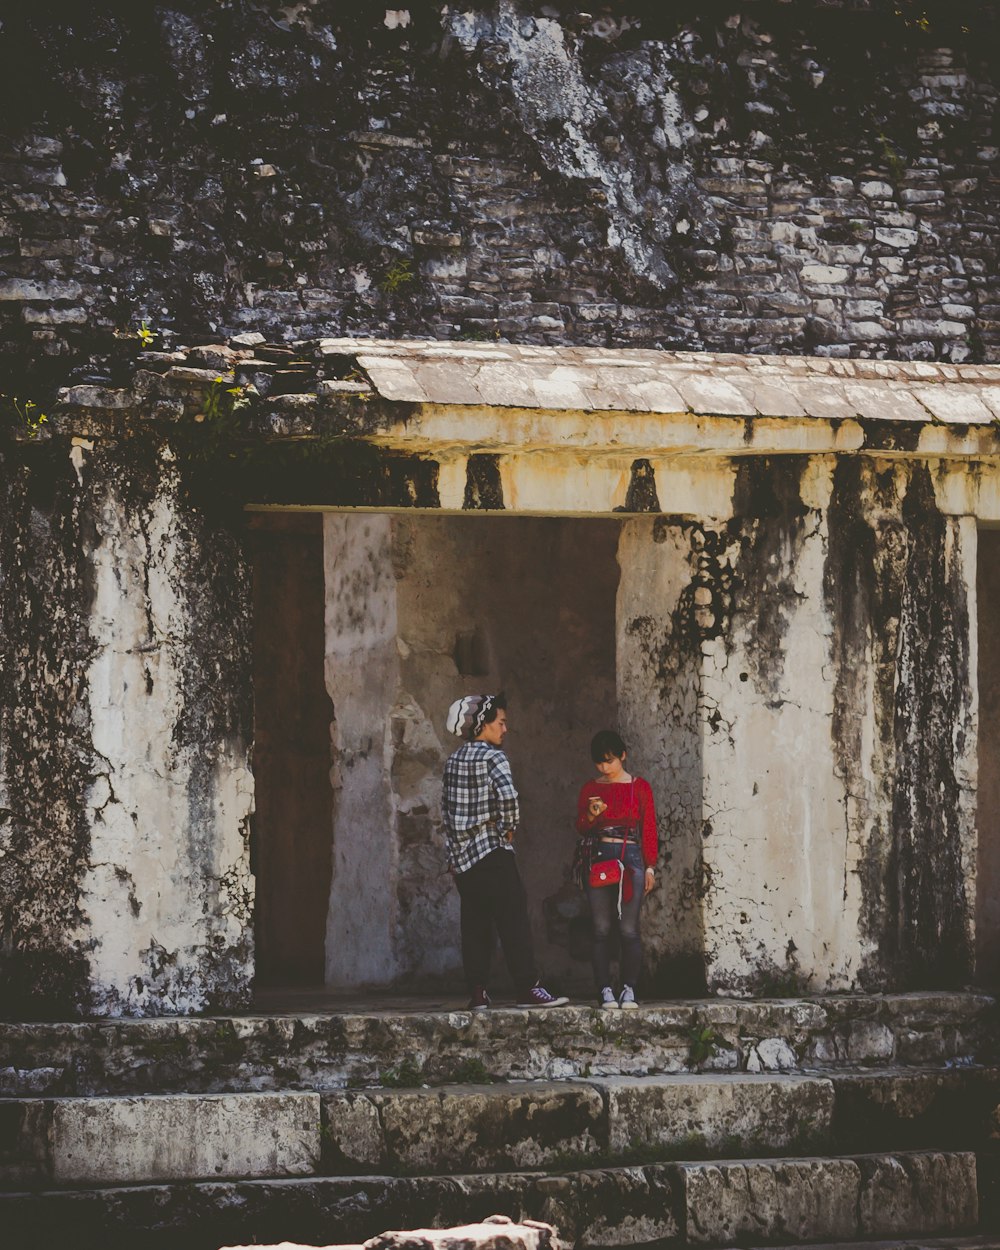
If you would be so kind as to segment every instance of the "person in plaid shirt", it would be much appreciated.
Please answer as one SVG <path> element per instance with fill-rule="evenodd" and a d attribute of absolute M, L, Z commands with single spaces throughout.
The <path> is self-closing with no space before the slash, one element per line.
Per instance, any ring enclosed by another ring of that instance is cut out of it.
<path fill-rule="evenodd" d="M 503 695 L 469 696 L 459 699 L 448 709 L 447 731 L 466 740 L 449 758 L 445 766 L 442 804 L 447 843 L 448 866 L 455 879 L 460 898 L 463 966 L 471 994 L 470 1009 L 481 1012 L 491 1006 L 487 992 L 494 936 L 498 935 L 521 1007 L 547 1007 L 565 1004 L 569 999 L 551 995 L 538 981 L 532 945 L 525 892 L 518 872 L 512 841 L 520 817 L 518 798 L 507 756 L 501 748 L 507 730 L 506 707 Z"/>

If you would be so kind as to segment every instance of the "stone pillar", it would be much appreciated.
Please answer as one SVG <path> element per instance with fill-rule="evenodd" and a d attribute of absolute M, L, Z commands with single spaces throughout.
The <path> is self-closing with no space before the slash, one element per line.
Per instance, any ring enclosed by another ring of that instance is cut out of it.
<path fill-rule="evenodd" d="M 81 894 L 81 921 L 75 940 L 90 947 L 93 1009 L 101 1014 L 171 1014 L 246 1004 L 251 974 L 253 885 L 249 870 L 249 820 L 253 804 L 253 782 L 249 767 L 249 723 L 231 723 L 231 679 L 245 708 L 250 678 L 247 636 L 249 581 L 245 567 L 227 568 L 202 525 L 179 512 L 177 498 L 164 489 L 138 515 L 112 490 L 100 501 L 100 542 L 93 554 L 92 656 L 88 673 L 96 768 L 88 802 L 91 819 L 91 851 Z M 239 596 L 238 617 L 229 616 L 233 589 Z"/>
<path fill-rule="evenodd" d="M 392 715 L 399 685 L 397 594 L 393 557 L 393 521 L 390 515 L 357 516 L 330 514 L 324 517 L 324 549 L 326 592 L 326 688 L 334 707 L 334 776 L 333 875 L 326 941 L 326 982 L 344 986 L 391 981 L 396 973 L 396 885 L 398 848 L 392 786 Z"/>
<path fill-rule="evenodd" d="M 687 609 L 693 605 L 692 562 L 704 532 L 701 525 L 663 518 L 625 521 L 619 544 L 620 579 L 617 600 L 617 675 L 619 723 L 629 750 L 628 766 L 650 781 L 656 803 L 661 845 L 658 886 L 642 905 L 646 979 L 655 992 L 672 995 L 698 993 L 704 988 L 702 907 L 702 723 L 699 711 L 700 657 Z"/>
<path fill-rule="evenodd" d="M 937 509 L 927 467 L 896 462 L 868 463 L 856 460 L 794 462 L 787 459 L 742 464 L 737 478 L 723 590 L 728 625 L 716 637 L 703 625 L 701 698 L 705 953 L 708 985 L 722 992 L 785 992 L 961 986 L 971 975 L 975 862 L 976 694 L 969 604 L 974 604 L 975 532 L 968 518 L 944 518 Z"/>
<path fill-rule="evenodd" d="M 694 984 L 693 967 L 701 964 L 707 988 L 723 994 L 959 987 L 971 977 L 976 862 L 975 524 L 970 518 L 941 515 L 927 466 L 899 461 L 778 457 L 735 460 L 731 517 L 628 521 L 621 536 L 617 650 L 620 715 L 634 765 L 652 781 L 671 862 L 645 912 L 647 963 L 654 990 L 670 992 Z"/>
<path fill-rule="evenodd" d="M 703 620 L 701 698 L 705 956 L 708 985 L 719 990 L 776 993 L 848 988 L 856 978 L 863 939 L 859 931 L 858 851 L 845 818 L 843 781 L 838 775 L 831 732 L 835 679 L 829 656 L 831 627 L 824 603 L 826 540 L 824 516 L 830 493 L 830 463 L 817 461 L 803 476 L 800 463 L 740 466 L 735 493 L 739 531 L 730 531 L 725 558 L 725 585 L 715 585 Z"/>
<path fill-rule="evenodd" d="M 36 448 L 17 471 L 6 466 L 11 515 L 0 546 L 3 569 L 3 632 L 9 652 L 2 700 L 0 906 L 7 945 L 2 971 L 5 1004 L 21 1015 L 155 1015 L 247 1006 L 252 972 L 252 903 L 248 827 L 254 794 L 249 767 L 250 733 L 249 579 L 240 541 L 228 520 L 207 515 L 182 490 L 169 453 L 161 457 L 154 439 L 102 445 L 89 454 L 57 444 Z"/>

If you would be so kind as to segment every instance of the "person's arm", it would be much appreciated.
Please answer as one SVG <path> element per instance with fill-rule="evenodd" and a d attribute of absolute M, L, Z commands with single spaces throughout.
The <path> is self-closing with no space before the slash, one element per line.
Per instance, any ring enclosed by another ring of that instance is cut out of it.
<path fill-rule="evenodd" d="M 517 828 L 520 816 L 517 790 L 514 785 L 509 763 L 505 755 L 498 751 L 491 756 L 488 766 L 488 775 L 499 805 L 498 824 L 502 832 L 511 833 Z"/>

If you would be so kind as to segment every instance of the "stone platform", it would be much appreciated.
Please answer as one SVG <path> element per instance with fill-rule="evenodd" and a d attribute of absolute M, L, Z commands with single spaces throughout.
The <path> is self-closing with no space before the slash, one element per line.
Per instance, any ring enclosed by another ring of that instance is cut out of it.
<path fill-rule="evenodd" d="M 540 1012 L 368 1008 L 340 1013 L 0 1025 L 0 1227 L 17 1231 L 12 1246 L 49 1245 L 71 1228 L 75 1247 L 217 1250 L 223 1244 L 292 1240 L 317 1245 L 360 1243 L 388 1228 L 444 1227 L 498 1215 L 551 1222 L 566 1242 L 583 1247 L 702 1247 L 988 1236 L 995 1225 L 1000 1106 L 994 1001 L 984 995 L 951 993 L 763 1001 L 698 1001 L 647 1005 L 623 1014 L 573 1006 Z"/>

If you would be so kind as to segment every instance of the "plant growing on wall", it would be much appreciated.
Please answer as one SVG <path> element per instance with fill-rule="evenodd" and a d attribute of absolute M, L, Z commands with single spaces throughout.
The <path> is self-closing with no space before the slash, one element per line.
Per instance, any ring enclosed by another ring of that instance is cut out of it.
<path fill-rule="evenodd" d="M 42 428 L 48 421 L 48 417 L 34 401 L 0 393 L 0 405 L 5 411 L 9 424 L 15 431 L 26 434 L 31 438 L 39 438 Z"/>

